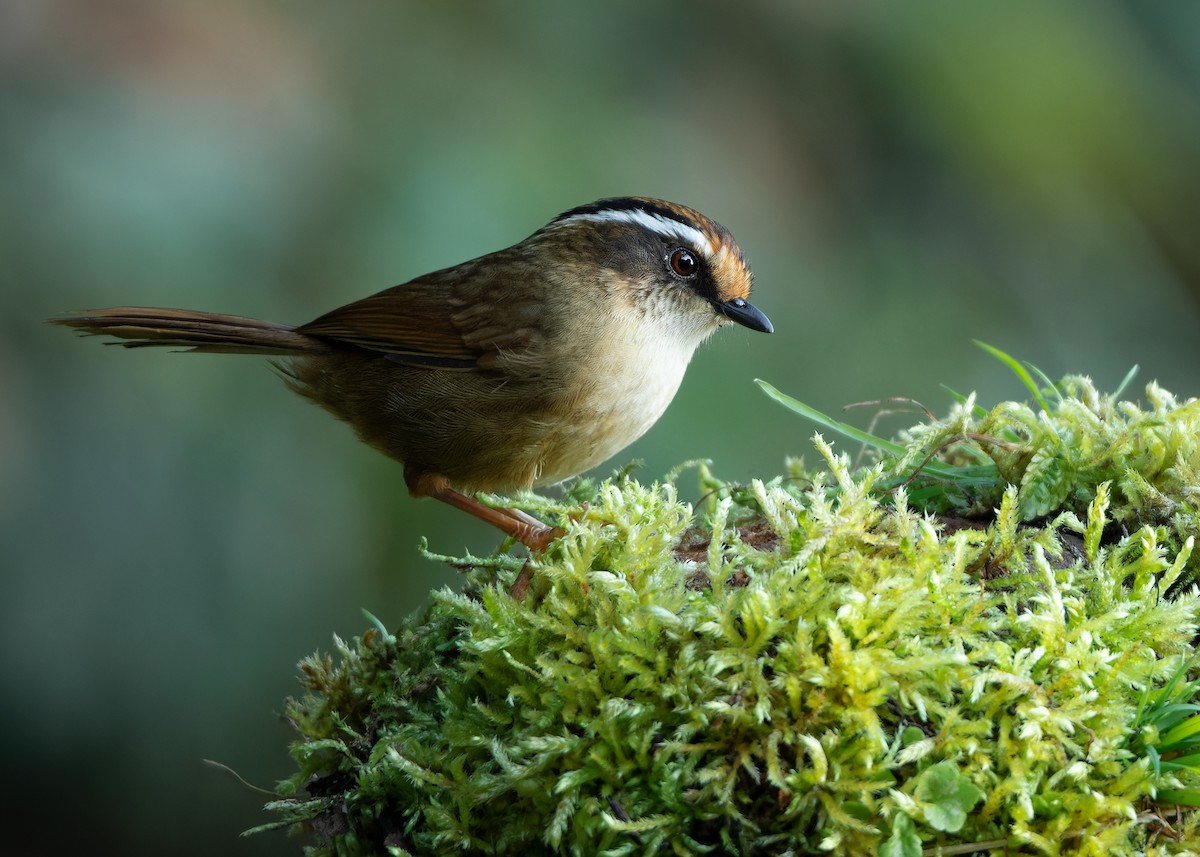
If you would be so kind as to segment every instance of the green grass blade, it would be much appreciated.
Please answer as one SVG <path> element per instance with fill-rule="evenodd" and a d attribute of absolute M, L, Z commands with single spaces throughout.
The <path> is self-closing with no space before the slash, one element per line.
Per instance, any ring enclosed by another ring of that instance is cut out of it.
<path fill-rule="evenodd" d="M 1170 729 L 1162 735 L 1158 744 L 1159 748 L 1164 751 L 1191 739 L 1195 739 L 1200 733 L 1200 714 L 1190 718 Z"/>
<path fill-rule="evenodd" d="M 1039 368 L 1032 364 L 1026 363 L 1030 370 L 1036 375 L 1043 385 L 1043 389 L 1047 389 L 1051 391 L 1056 399 L 1061 401 L 1062 395 L 1052 380 Z"/>
<path fill-rule="evenodd" d="M 1192 754 L 1187 756 L 1177 757 L 1160 763 L 1162 770 L 1174 770 L 1189 769 L 1200 773 L 1200 754 Z"/>
<path fill-rule="evenodd" d="M 1042 394 L 1041 390 L 1036 384 L 1030 374 L 1023 365 L 1006 353 L 990 345 L 979 340 L 973 340 L 975 344 L 999 360 L 1011 369 L 1027 387 L 1044 412 L 1050 413 L 1050 409 Z"/>
<path fill-rule="evenodd" d="M 906 448 L 893 442 L 878 437 L 849 424 L 841 422 L 782 392 L 766 381 L 755 379 L 756 383 L 773 399 L 789 409 L 827 430 L 901 458 L 908 452 Z M 929 459 L 919 468 L 923 473 L 959 484 L 978 483 L 992 483 L 996 478 L 994 465 L 952 466 Z"/>
<path fill-rule="evenodd" d="M 1156 805 L 1171 804 L 1196 807 L 1200 807 L 1200 789 L 1167 789 L 1158 791 L 1155 799 Z"/>
<path fill-rule="evenodd" d="M 783 393 L 769 383 L 760 379 L 754 380 L 770 397 L 787 408 L 824 428 L 855 441 L 880 449 L 898 457 L 903 456 L 908 451 L 898 444 L 878 437 L 855 427 L 837 420 Z"/>
<path fill-rule="evenodd" d="M 967 400 L 967 396 L 959 393 L 944 383 L 939 386 L 960 404 L 965 404 Z M 986 417 L 988 413 L 986 409 L 976 403 L 973 407 L 973 413 L 978 419 L 982 419 Z"/>
<path fill-rule="evenodd" d="M 1157 702 L 1147 709 L 1147 714 L 1144 722 L 1154 725 L 1160 734 L 1160 744 L 1165 738 L 1165 733 L 1182 723 L 1200 711 L 1200 706 L 1189 703 L 1169 703 Z"/>
<path fill-rule="evenodd" d="M 1138 373 L 1140 368 L 1138 364 L 1134 364 L 1125 376 L 1113 394 L 1113 399 L 1120 399 L 1125 390 L 1132 382 Z"/>

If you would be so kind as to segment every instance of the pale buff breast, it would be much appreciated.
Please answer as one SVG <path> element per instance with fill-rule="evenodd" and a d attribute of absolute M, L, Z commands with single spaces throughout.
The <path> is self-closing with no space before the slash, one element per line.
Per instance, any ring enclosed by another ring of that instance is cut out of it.
<path fill-rule="evenodd" d="M 637 440 L 659 419 L 676 394 L 695 349 L 718 326 L 707 306 L 693 318 L 673 313 L 654 312 L 654 306 L 631 314 L 593 349 L 573 387 L 573 396 L 562 403 L 561 417 L 548 426 L 542 441 L 534 485 L 554 484 L 597 466 Z"/>

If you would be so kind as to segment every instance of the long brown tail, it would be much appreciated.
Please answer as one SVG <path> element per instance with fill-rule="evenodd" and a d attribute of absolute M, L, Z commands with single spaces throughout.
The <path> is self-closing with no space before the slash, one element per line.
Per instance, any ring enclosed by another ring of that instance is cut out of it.
<path fill-rule="evenodd" d="M 75 328 L 86 334 L 106 334 L 129 341 L 109 343 L 132 348 L 143 347 L 172 346 L 200 352 L 276 355 L 297 355 L 326 353 L 331 349 L 323 340 L 297 332 L 290 326 L 240 316 L 174 309 L 142 307 L 115 307 L 103 309 L 89 310 L 51 319 L 51 323 Z"/>

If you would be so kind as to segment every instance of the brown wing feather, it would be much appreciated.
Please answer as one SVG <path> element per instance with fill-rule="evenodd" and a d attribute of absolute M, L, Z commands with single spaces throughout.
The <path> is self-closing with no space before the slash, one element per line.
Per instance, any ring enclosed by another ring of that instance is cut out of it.
<path fill-rule="evenodd" d="M 330 312 L 299 328 L 300 332 L 327 339 L 332 339 L 385 353 L 423 355 L 464 359 L 474 359 L 479 356 L 478 350 L 466 348 L 461 332 L 452 322 L 450 308 L 428 300 L 415 300 L 420 289 L 409 289 L 409 284 L 355 302 Z"/>
<path fill-rule="evenodd" d="M 540 279 L 519 259 L 499 260 L 511 248 L 452 269 L 436 272 L 343 306 L 297 328 L 299 333 L 346 343 L 398 357 L 432 358 L 434 362 L 448 360 L 492 365 L 497 351 L 517 351 L 543 340 L 538 283 Z"/>

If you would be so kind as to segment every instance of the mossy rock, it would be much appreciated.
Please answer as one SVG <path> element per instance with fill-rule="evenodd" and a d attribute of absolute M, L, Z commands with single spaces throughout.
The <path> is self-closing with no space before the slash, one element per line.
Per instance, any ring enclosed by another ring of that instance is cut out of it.
<path fill-rule="evenodd" d="M 453 560 L 468 571 L 464 591 L 435 591 L 431 605 L 392 634 L 381 627 L 302 664 L 304 696 L 287 702 L 298 769 L 271 806 L 284 826 L 307 835 L 311 854 L 734 854 L 915 856 L 924 854 L 1179 855 L 1200 853 L 1200 777 L 1189 736 L 1200 729 L 1190 666 L 1200 614 L 1192 546 L 1200 481 L 1200 407 L 1149 386 L 1146 407 L 1099 395 L 1085 379 L 1073 377 L 1033 406 L 1007 402 L 985 413 L 967 399 L 945 420 L 921 424 L 858 471 L 817 437 L 825 471 L 792 463 L 786 476 L 733 489 L 701 469 L 706 494 L 695 509 L 679 500 L 673 481 L 646 486 L 625 477 L 578 489 L 564 502 L 523 496 L 514 502 L 562 523 L 567 535 L 528 563 L 510 555 Z"/>

